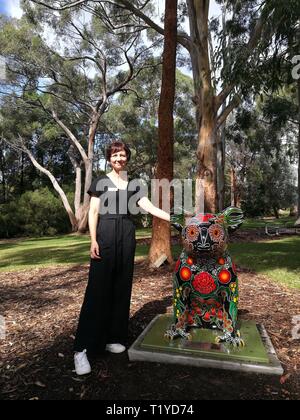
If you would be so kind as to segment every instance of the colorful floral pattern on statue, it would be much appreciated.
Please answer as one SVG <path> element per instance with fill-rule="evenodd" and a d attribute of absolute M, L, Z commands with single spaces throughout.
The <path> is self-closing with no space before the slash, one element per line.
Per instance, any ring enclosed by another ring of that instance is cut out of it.
<path fill-rule="evenodd" d="M 191 338 L 189 331 L 192 327 L 216 329 L 220 330 L 224 333 L 217 338 L 217 342 L 226 342 L 238 347 L 244 345 L 237 328 L 238 300 L 239 300 L 238 281 L 235 265 L 230 256 L 227 249 L 228 243 L 228 232 L 236 229 L 242 224 L 243 212 L 239 209 L 231 207 L 220 214 L 199 214 L 193 217 L 185 228 L 171 219 L 173 225 L 182 232 L 183 250 L 175 266 L 173 281 L 174 293 L 173 297 L 174 317 L 174 323 L 166 333 L 166 337 L 172 339 L 178 337 Z"/>

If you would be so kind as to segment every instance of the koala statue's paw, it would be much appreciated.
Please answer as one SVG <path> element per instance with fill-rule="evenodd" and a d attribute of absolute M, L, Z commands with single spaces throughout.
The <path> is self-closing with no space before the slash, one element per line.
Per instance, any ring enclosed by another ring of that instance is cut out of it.
<path fill-rule="evenodd" d="M 178 331 L 180 336 L 185 339 L 187 340 L 191 340 L 192 339 L 192 335 L 184 330 L 181 329 Z"/>
<path fill-rule="evenodd" d="M 180 337 L 189 340 L 191 340 L 192 336 L 183 329 L 181 328 L 176 328 L 176 326 L 172 324 L 171 329 L 170 329 L 165 332 L 164 337 L 170 340 L 172 340 L 175 338 Z"/>
<path fill-rule="evenodd" d="M 165 338 L 171 340 L 173 340 L 176 336 L 172 330 L 167 330 L 164 335 Z"/>
<path fill-rule="evenodd" d="M 241 338 L 240 333 L 238 330 L 235 335 L 228 332 L 224 333 L 224 335 L 222 336 L 218 336 L 215 341 L 217 344 L 222 343 L 226 343 L 231 345 L 234 347 L 245 347 L 245 343 L 243 339 Z"/>

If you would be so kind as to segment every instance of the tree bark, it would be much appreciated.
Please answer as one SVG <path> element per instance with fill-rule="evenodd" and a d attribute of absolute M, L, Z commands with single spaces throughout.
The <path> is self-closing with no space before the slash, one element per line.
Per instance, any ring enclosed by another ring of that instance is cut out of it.
<path fill-rule="evenodd" d="M 217 121 L 215 109 L 215 97 L 212 84 L 209 53 L 209 35 L 208 30 L 209 0 L 188 0 L 188 6 L 191 34 L 193 45 L 192 63 L 194 76 L 197 72 L 198 75 L 196 86 L 198 90 L 195 96 L 198 102 L 198 108 L 197 113 L 199 132 L 197 154 L 197 159 L 198 165 L 196 179 L 196 196 L 195 211 L 216 212 L 218 207 L 217 180 Z"/>
<path fill-rule="evenodd" d="M 94 113 L 91 119 L 89 131 L 88 142 L 88 152 L 87 157 L 84 161 L 85 167 L 85 175 L 84 192 L 84 196 L 79 223 L 78 230 L 79 232 L 84 233 L 87 231 L 88 219 L 88 215 L 90 200 L 90 196 L 86 193 L 92 181 L 93 164 L 94 152 L 94 148 L 95 138 L 99 121 L 101 116 L 102 115 L 98 113 Z"/>
<path fill-rule="evenodd" d="M 225 141 L 225 126 L 223 126 L 220 133 L 218 133 L 217 157 L 217 171 L 218 177 L 217 181 L 218 195 L 218 211 L 220 212 L 224 209 L 225 205 L 225 186 L 226 188 L 225 181 L 225 158 L 226 160 L 225 151 L 226 144 Z"/>
<path fill-rule="evenodd" d="M 82 204 L 78 207 L 78 190 L 79 186 L 78 182 L 79 176 L 81 181 L 81 169 L 79 173 L 75 163 L 76 173 L 76 189 L 75 193 L 77 210 L 76 212 L 78 231 L 84 234 L 87 230 L 90 196 L 86 193 L 92 181 L 93 162 L 94 154 L 94 145 L 97 129 L 104 107 L 102 107 L 98 112 L 95 110 L 91 117 L 88 138 L 88 151 L 86 152 L 80 143 L 80 142 L 67 126 L 60 119 L 54 110 L 52 110 L 52 117 L 66 134 L 74 147 L 78 150 L 84 163 L 85 169 L 84 195 Z M 81 186 L 80 188 L 80 196 L 81 194 Z"/>
<path fill-rule="evenodd" d="M 235 170 L 232 166 L 231 168 L 231 206 L 236 207 L 237 207 L 237 200 L 238 196 L 237 191 L 237 178 Z"/>
<path fill-rule="evenodd" d="M 298 219 L 300 219 L 300 80 L 299 78 L 297 83 L 298 91 L 298 214 Z"/>
<path fill-rule="evenodd" d="M 81 216 L 81 203 L 82 173 L 81 164 L 77 159 L 74 152 L 74 147 L 75 146 L 71 145 L 67 153 L 70 159 L 74 169 L 75 175 L 75 193 L 74 202 L 75 216 L 77 220 L 80 220 Z"/>
<path fill-rule="evenodd" d="M 4 154 L 2 148 L 0 150 L 0 169 L 2 177 L 1 184 L 2 184 L 2 188 L 3 200 L 4 204 L 7 200 L 6 185 L 6 180 L 5 165 L 5 161 Z"/>
<path fill-rule="evenodd" d="M 74 213 L 72 209 L 64 192 L 56 179 L 50 171 L 46 169 L 38 163 L 30 151 L 28 149 L 26 150 L 25 150 L 31 160 L 33 164 L 37 169 L 43 173 L 48 176 L 48 177 L 51 181 L 54 188 L 58 193 L 60 196 L 66 211 L 69 217 L 70 222 L 72 226 L 72 231 L 77 231 L 78 224 Z"/>
<path fill-rule="evenodd" d="M 178 0 L 166 0 L 165 7 L 165 37 L 163 61 L 162 85 L 159 108 L 159 136 L 158 159 L 156 174 L 157 180 L 167 179 L 171 182 L 173 178 L 174 144 L 174 124 L 173 115 L 175 96 L 176 70 L 177 25 L 177 10 Z M 168 262 L 172 265 L 173 259 L 171 249 L 171 232 L 169 223 L 158 218 L 154 217 L 153 220 L 152 239 L 148 258 L 150 266 L 163 254 L 167 255 Z M 162 207 L 162 201 L 161 192 L 159 192 L 159 206 Z"/>

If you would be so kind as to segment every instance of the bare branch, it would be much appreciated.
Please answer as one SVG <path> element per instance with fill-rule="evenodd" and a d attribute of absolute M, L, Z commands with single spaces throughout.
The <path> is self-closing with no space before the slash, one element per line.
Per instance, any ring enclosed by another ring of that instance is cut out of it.
<path fill-rule="evenodd" d="M 57 114 L 53 109 L 52 112 L 52 116 L 53 118 L 56 122 L 62 129 L 67 135 L 68 137 L 72 142 L 78 150 L 84 161 L 86 162 L 88 161 L 88 157 L 84 149 L 76 137 L 71 131 L 59 118 Z"/>
<path fill-rule="evenodd" d="M 216 110 L 216 113 L 226 100 L 235 87 L 235 83 L 231 83 L 222 90 L 216 98 L 215 103 L 215 112 Z"/>
<path fill-rule="evenodd" d="M 125 80 L 117 85 L 114 89 L 107 93 L 107 95 L 108 97 L 121 90 L 122 89 L 131 81 L 134 74 L 134 70 L 133 65 L 129 57 L 128 53 L 135 41 L 136 41 L 137 37 L 135 37 L 129 47 L 125 50 L 123 50 L 127 62 L 129 67 L 129 71 Z"/>
<path fill-rule="evenodd" d="M 21 152 L 25 152 L 29 157 L 35 167 L 49 178 L 54 188 L 58 193 L 62 201 L 66 211 L 68 214 L 71 223 L 73 227 L 77 226 L 77 221 L 73 211 L 70 205 L 67 197 L 65 193 L 61 187 L 60 187 L 59 183 L 55 177 L 51 172 L 41 165 L 37 161 L 30 150 L 26 146 L 23 138 L 19 134 L 18 140 L 10 141 L 5 138 L 1 135 L 1 140 L 2 140 L 15 150 Z"/>
<path fill-rule="evenodd" d="M 69 9 L 82 5 L 88 1 L 86 0 L 80 0 L 74 1 L 63 6 L 52 6 L 48 4 L 41 1 L 35 0 L 29 0 L 32 2 L 36 4 L 41 5 L 48 8 L 49 9 L 57 11 L 61 11 Z"/>
<path fill-rule="evenodd" d="M 63 6 L 58 7 L 52 6 L 41 1 L 35 0 L 27 0 L 33 2 L 33 3 L 41 5 L 48 8 L 52 10 L 60 11 L 72 8 L 73 7 L 82 5 L 91 12 L 90 8 L 88 5 L 89 1 L 96 3 L 108 3 L 113 5 L 121 9 L 126 9 L 134 13 L 134 15 L 143 20 L 147 25 L 155 30 L 162 35 L 164 35 L 164 28 L 155 23 L 152 19 L 142 12 L 142 9 L 148 4 L 149 0 L 146 1 L 141 8 L 138 8 L 133 5 L 131 1 L 125 0 L 121 0 L 117 3 L 112 1 L 105 1 L 81 0 L 70 3 Z M 193 48 L 193 44 L 189 35 L 183 31 L 178 31 L 177 41 L 189 51 Z"/>
<path fill-rule="evenodd" d="M 241 96 L 238 94 L 236 94 L 231 101 L 227 107 L 226 107 L 218 118 L 217 121 L 217 127 L 220 128 L 224 123 L 227 119 L 230 114 L 242 101 Z"/>

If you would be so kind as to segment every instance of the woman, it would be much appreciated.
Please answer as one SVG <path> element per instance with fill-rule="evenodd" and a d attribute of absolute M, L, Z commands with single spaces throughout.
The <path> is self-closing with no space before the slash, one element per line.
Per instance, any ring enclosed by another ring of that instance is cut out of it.
<path fill-rule="evenodd" d="M 136 243 L 135 236 L 135 227 L 130 217 L 129 200 L 134 194 L 139 193 L 138 206 L 147 212 L 166 221 L 170 221 L 170 215 L 152 204 L 139 187 L 132 191 L 128 188 L 129 183 L 125 169 L 126 165 L 130 159 L 131 153 L 127 145 L 122 142 L 113 142 L 108 148 L 106 158 L 112 168 L 111 172 L 93 181 L 88 192 L 91 196 L 89 215 L 89 224 L 91 239 L 89 280 L 80 316 L 74 347 L 75 353 L 74 358 L 76 374 L 81 375 L 91 373 L 91 368 L 87 355 L 93 353 L 99 353 L 105 350 L 114 353 L 120 353 L 126 350 L 125 344 L 127 336 L 134 261 Z M 102 193 L 106 200 L 100 199 Z"/>

